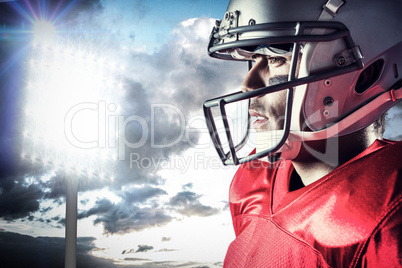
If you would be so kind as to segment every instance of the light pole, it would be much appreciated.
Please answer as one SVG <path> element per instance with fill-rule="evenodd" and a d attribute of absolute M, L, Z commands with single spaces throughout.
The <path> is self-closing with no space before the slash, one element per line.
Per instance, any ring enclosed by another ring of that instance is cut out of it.
<path fill-rule="evenodd" d="M 78 181 L 75 179 L 69 179 L 65 178 L 66 180 L 66 209 L 65 232 L 65 268 L 76 268 L 76 261 L 77 239 L 77 212 L 78 206 L 77 208 L 78 194 Z"/>

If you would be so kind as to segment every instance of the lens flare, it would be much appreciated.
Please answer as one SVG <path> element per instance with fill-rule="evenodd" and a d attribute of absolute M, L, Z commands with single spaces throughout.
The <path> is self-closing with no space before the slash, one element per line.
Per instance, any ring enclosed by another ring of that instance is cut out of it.
<path fill-rule="evenodd" d="M 34 22 L 33 29 L 33 40 L 34 44 L 40 43 L 41 44 L 45 44 L 49 45 L 54 42 L 56 36 L 56 32 L 55 28 L 51 22 L 43 20 L 39 20 Z"/>

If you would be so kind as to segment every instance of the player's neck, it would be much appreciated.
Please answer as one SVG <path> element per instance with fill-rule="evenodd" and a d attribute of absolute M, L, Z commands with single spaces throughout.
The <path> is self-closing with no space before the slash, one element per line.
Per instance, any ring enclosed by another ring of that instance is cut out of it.
<path fill-rule="evenodd" d="M 305 142 L 298 157 L 294 160 L 292 160 L 295 170 L 300 177 L 304 185 L 306 186 L 318 180 L 362 152 L 377 139 L 382 139 L 369 129 L 365 129 L 358 132 L 344 136 L 335 138 L 331 138 L 323 141 Z"/>

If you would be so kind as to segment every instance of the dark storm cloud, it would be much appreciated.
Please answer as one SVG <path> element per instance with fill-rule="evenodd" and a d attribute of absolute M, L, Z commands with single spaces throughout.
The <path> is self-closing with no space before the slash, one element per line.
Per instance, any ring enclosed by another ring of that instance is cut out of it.
<path fill-rule="evenodd" d="M 48 190 L 43 198 L 48 199 L 56 199 L 65 197 L 66 191 L 66 178 L 63 176 L 57 176 L 57 175 L 50 178 L 52 179 L 48 181 L 44 183 L 43 182 L 43 187 Z"/>
<path fill-rule="evenodd" d="M 36 184 L 25 185 L 23 179 L 15 178 L 0 179 L 0 218 L 5 220 L 10 221 L 21 218 L 28 217 L 32 213 L 39 211 L 40 205 L 40 201 L 44 194 L 41 189 L 40 185 Z"/>
<path fill-rule="evenodd" d="M 198 216 L 205 217 L 214 215 L 219 213 L 219 209 L 208 206 L 201 204 L 200 199 L 201 195 L 199 195 L 193 192 L 188 191 L 178 192 L 180 193 L 171 198 L 169 204 L 175 208 L 178 212 L 186 216 Z"/>
<path fill-rule="evenodd" d="M 132 231 L 140 231 L 147 228 L 165 225 L 171 221 L 172 217 L 168 215 L 164 209 L 156 207 L 140 207 L 124 201 L 116 204 L 111 203 L 108 199 L 101 199 L 96 202 L 95 206 L 87 211 L 78 214 L 78 218 L 81 219 L 95 215 L 94 224 L 102 224 L 106 233 L 124 233 Z"/>
<path fill-rule="evenodd" d="M 114 205 L 110 200 L 106 199 L 102 199 L 97 201 L 95 206 L 87 211 L 79 214 L 78 217 L 80 219 L 92 216 L 93 215 L 100 215 L 108 213 L 113 210 L 115 206 Z"/>

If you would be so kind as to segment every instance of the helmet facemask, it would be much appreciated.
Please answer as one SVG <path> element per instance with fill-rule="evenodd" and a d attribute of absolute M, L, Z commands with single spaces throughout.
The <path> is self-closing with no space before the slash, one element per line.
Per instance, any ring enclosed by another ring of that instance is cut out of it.
<path fill-rule="evenodd" d="M 272 161 L 280 157 L 287 159 L 291 159 L 297 156 L 300 146 L 300 141 L 292 141 L 289 137 L 291 130 L 297 131 L 301 130 L 300 122 L 301 104 L 304 97 L 305 85 L 312 82 L 354 71 L 362 68 L 361 58 L 345 26 L 338 22 L 299 22 L 293 23 L 264 24 L 239 27 L 235 28 L 235 35 L 244 33 L 254 35 L 253 31 L 264 32 L 265 36 L 258 38 L 237 41 L 226 43 L 225 37 L 219 34 L 226 31 L 226 35 L 232 36 L 230 29 L 224 31 L 221 27 L 217 26 L 213 29 L 208 50 L 211 56 L 222 59 L 247 61 L 251 70 L 254 55 L 278 55 L 291 53 L 292 59 L 289 74 L 286 82 L 260 88 L 246 92 L 239 92 L 204 102 L 204 113 L 207 120 L 208 129 L 216 149 L 224 164 L 241 164 L 252 160 L 269 156 Z M 236 131 L 231 126 L 231 117 L 227 115 L 226 107 L 234 103 L 245 101 L 282 90 L 286 90 L 286 107 L 283 119 L 283 129 L 279 130 L 259 132 L 255 133 L 256 137 L 256 153 L 245 156 L 240 156 L 236 153 L 245 145 L 250 134 L 250 115 L 247 116 L 246 131 L 243 137 L 234 139 L 232 133 Z M 342 63 L 344 67 L 337 67 L 304 76 L 300 73 L 298 68 L 306 48 L 313 46 L 320 42 L 330 42 L 339 39 L 347 48 L 349 60 Z M 225 131 L 224 135 L 218 129 L 215 123 L 212 109 L 218 109 L 220 113 L 220 118 Z M 313 29 L 322 29 L 319 34 L 314 34 Z M 279 36 L 278 32 L 286 33 L 287 35 Z M 293 36 L 288 34 L 293 31 Z M 294 97 L 297 91 L 297 98 Z M 289 43 L 290 39 L 294 43 Z"/>

